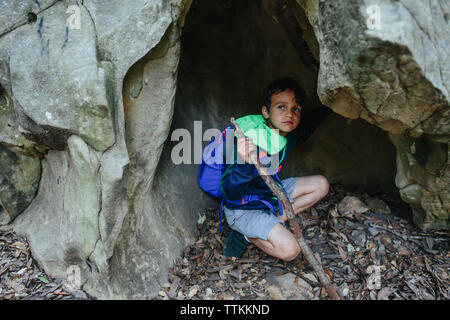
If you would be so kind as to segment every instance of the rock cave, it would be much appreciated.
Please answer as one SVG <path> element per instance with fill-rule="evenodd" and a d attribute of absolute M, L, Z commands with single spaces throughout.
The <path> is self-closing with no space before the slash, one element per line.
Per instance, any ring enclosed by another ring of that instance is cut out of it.
<path fill-rule="evenodd" d="M 64 278 L 68 267 L 74 264 L 80 268 L 83 290 L 100 299 L 148 299 L 154 297 L 167 278 L 169 269 L 185 247 L 195 242 L 197 217 L 206 207 L 218 207 L 218 201 L 204 194 L 197 184 L 199 154 L 207 142 L 203 138 L 203 131 L 212 128 L 223 130 L 231 118 L 260 113 L 262 89 L 271 81 L 286 75 L 298 80 L 307 95 L 302 117 L 309 120 L 319 108 L 330 108 L 334 111 L 315 131 L 310 138 L 291 154 L 283 173 L 284 177 L 323 174 L 330 182 L 404 201 L 397 209 L 423 230 L 449 229 L 449 192 L 450 176 L 448 164 L 449 125 L 448 88 L 449 5 L 442 1 L 425 4 L 413 1 L 377 1 L 383 13 L 381 28 L 367 28 L 369 0 L 352 0 L 345 3 L 308 0 L 221 1 L 217 0 L 123 1 L 20 1 L 13 3 L 2 2 L 0 38 L 0 228 L 10 229 L 28 238 L 35 259 L 52 276 Z M 202 143 L 193 145 L 190 164 L 174 164 L 170 155 L 178 141 L 171 136 L 176 128 L 183 128 Z M 68 5 L 79 7 L 80 29 L 68 28 Z M 425 12 L 433 13 L 434 23 L 427 23 Z M 195 121 L 201 121 L 201 132 L 195 132 Z"/>

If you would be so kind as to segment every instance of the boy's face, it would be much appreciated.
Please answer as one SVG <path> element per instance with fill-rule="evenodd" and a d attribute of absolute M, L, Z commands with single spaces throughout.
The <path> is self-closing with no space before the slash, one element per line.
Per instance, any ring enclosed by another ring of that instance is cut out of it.
<path fill-rule="evenodd" d="M 262 106 L 262 113 L 264 117 L 267 121 L 269 126 L 273 129 L 278 129 L 280 135 L 286 137 L 288 133 L 294 130 L 298 125 L 300 121 L 301 111 L 301 106 L 297 103 L 296 99 L 295 94 L 292 90 L 286 88 L 286 90 L 272 95 L 270 108 L 267 108 L 267 106 Z"/>

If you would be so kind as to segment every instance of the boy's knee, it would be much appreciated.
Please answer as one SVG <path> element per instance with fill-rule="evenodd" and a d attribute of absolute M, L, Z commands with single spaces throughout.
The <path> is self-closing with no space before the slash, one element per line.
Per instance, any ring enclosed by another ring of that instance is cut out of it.
<path fill-rule="evenodd" d="M 328 193 L 330 185 L 328 179 L 324 176 L 320 175 L 317 179 L 318 189 L 322 197 L 326 196 Z"/>
<path fill-rule="evenodd" d="M 283 253 L 281 259 L 284 261 L 291 261 L 295 259 L 299 254 L 301 251 L 301 250 L 297 242 L 296 241 L 292 241 L 285 249 L 284 247 Z"/>

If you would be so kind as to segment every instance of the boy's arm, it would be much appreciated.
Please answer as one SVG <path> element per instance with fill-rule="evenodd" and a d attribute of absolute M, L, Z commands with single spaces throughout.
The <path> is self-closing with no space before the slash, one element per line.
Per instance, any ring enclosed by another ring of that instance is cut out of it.
<path fill-rule="evenodd" d="M 234 164 L 229 174 L 223 176 L 221 183 L 222 191 L 228 200 L 240 200 L 244 194 L 245 195 L 248 188 L 249 183 L 255 175 L 255 166 L 252 164 L 245 163 L 243 164 Z"/>
<path fill-rule="evenodd" d="M 230 200 L 240 200 L 247 191 L 249 183 L 257 174 L 255 166 L 249 162 L 249 155 L 252 150 L 256 150 L 256 146 L 252 144 L 250 137 L 245 139 L 235 139 L 233 144 L 234 152 L 234 164 L 227 168 L 221 180 L 221 190 L 225 197 Z M 224 149 L 224 154 L 226 154 L 226 149 Z"/>

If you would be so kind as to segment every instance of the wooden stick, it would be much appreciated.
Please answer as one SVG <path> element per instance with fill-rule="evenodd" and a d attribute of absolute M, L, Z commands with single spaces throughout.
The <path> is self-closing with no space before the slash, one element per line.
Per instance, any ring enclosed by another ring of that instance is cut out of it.
<path fill-rule="evenodd" d="M 318 276 L 321 283 L 331 298 L 335 300 L 340 300 L 339 296 L 335 290 L 330 280 L 317 260 L 309 246 L 307 244 L 303 237 L 301 229 L 295 217 L 294 211 L 288 197 L 283 189 L 279 187 L 267 170 L 260 162 L 255 150 L 250 155 L 250 160 L 255 166 L 262 179 L 272 191 L 282 204 L 284 212 L 289 220 L 289 224 L 306 259 L 311 265 Z M 245 138 L 244 133 L 232 116 L 231 120 L 230 120 L 239 138 Z"/>

